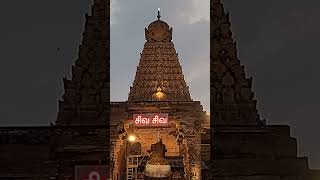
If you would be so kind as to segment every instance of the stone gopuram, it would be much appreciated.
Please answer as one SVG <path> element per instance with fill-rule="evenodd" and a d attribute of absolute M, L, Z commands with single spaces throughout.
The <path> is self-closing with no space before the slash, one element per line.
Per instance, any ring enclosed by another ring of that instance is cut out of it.
<path fill-rule="evenodd" d="M 308 166 L 308 159 L 305 157 L 297 157 L 297 143 L 296 139 L 290 136 L 290 130 L 289 126 L 283 125 L 266 125 L 265 121 L 260 119 L 259 115 L 256 109 L 256 103 L 252 89 L 252 79 L 245 76 L 244 68 L 237 57 L 237 51 L 230 27 L 229 15 L 224 12 L 223 4 L 218 0 L 213 0 L 211 3 L 210 13 L 211 17 L 211 62 L 210 66 L 211 90 L 211 149 L 211 167 L 212 171 L 210 179 L 219 180 L 298 180 L 320 179 L 320 175 L 319 171 L 310 170 Z"/>
<path fill-rule="evenodd" d="M 65 180 L 70 180 L 89 179 L 90 175 L 97 177 L 97 171 L 101 179 L 105 179 L 110 177 L 109 164 L 109 116 L 109 53 L 109 4 L 107 0 L 94 0 L 91 11 L 91 15 L 86 14 L 86 19 L 82 42 L 79 47 L 78 58 L 72 68 L 72 79 L 63 78 L 65 92 L 62 99 L 59 103 L 59 111 L 56 123 L 49 126 L 27 127 L 0 127 L 0 179 L 46 180 L 50 179 Z"/>
<path fill-rule="evenodd" d="M 211 96 L 211 131 L 206 121 L 209 117 L 205 113 L 200 102 L 192 100 L 182 72 L 172 40 L 172 29 L 159 17 L 145 29 L 146 40 L 134 81 L 129 93 L 128 102 L 109 102 L 109 16 L 109 0 L 94 0 L 91 15 L 86 15 L 86 20 L 82 43 L 79 48 L 78 58 L 72 69 L 72 79 L 64 79 L 65 92 L 59 104 L 59 111 L 56 123 L 50 126 L 26 127 L 0 127 L 0 179 L 46 180 L 51 179 L 66 180 L 98 178 L 97 171 L 101 179 L 140 179 L 168 178 L 161 175 L 170 175 L 171 179 L 258 180 L 317 180 L 320 176 L 319 171 L 309 169 L 307 157 L 297 157 L 297 143 L 295 138 L 290 137 L 290 130 L 288 126 L 268 125 L 259 116 L 253 94 L 251 78 L 246 78 L 243 65 L 239 62 L 235 43 L 232 37 L 228 15 L 224 13 L 223 4 L 218 0 L 212 0 L 210 8 L 211 22 Z M 154 167 L 164 167 L 159 171 Z"/>
<path fill-rule="evenodd" d="M 174 45 L 172 41 L 172 30 L 166 22 L 160 20 L 160 12 L 158 12 L 158 19 L 150 24 L 145 30 L 145 35 L 146 41 L 142 52 L 134 81 L 129 93 L 128 101 L 124 102 L 111 102 L 111 132 L 112 152 L 111 156 L 112 162 L 111 166 L 113 179 L 137 179 L 150 178 L 149 167 L 154 165 L 155 161 L 149 151 L 151 145 L 157 143 L 157 139 L 161 138 L 161 142 L 166 147 L 166 151 L 162 161 L 169 162 L 171 169 L 170 179 L 201 179 L 202 171 L 209 156 L 209 142 L 202 141 L 203 134 L 207 131 L 204 126 L 207 115 L 199 101 L 193 101 L 190 96 L 189 90 L 186 84 Z M 131 153 L 130 146 L 140 147 L 138 153 Z M 167 178 L 155 173 L 153 178 Z M 162 167 L 166 167 L 167 163 L 163 163 Z M 160 164 L 154 169 L 161 167 Z M 145 171 L 148 172 L 146 177 Z"/>

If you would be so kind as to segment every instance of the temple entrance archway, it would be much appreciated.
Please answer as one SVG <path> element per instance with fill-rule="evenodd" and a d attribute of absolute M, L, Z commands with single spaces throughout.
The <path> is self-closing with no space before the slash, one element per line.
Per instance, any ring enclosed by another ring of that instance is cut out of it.
<path fill-rule="evenodd" d="M 117 146 L 114 146 L 114 157 L 112 157 L 114 166 L 113 167 L 113 179 L 120 179 L 127 176 L 132 172 L 135 177 L 142 177 L 144 167 L 149 158 L 150 153 L 147 151 L 151 149 L 151 145 L 157 142 L 160 137 L 167 150 L 165 156 L 170 162 L 172 170 L 173 179 L 183 179 L 189 170 L 188 162 L 189 156 L 187 141 L 185 140 L 183 126 L 178 119 L 175 119 L 170 121 L 169 125 L 165 127 L 140 127 L 134 126 L 130 120 L 126 120 L 122 121 L 119 125 L 120 132 L 119 137 L 116 141 Z M 128 169 L 128 163 L 132 163 L 136 165 L 136 169 Z M 130 142 L 131 136 L 135 137 Z M 131 159 L 128 159 L 130 155 Z"/>

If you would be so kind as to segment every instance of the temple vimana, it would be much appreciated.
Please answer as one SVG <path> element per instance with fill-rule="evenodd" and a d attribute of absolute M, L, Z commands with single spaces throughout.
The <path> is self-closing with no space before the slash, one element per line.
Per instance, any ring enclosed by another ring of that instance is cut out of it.
<path fill-rule="evenodd" d="M 64 93 L 59 105 L 56 123 L 49 126 L 25 127 L 0 127 L 0 179 L 47 180 L 104 180 L 108 179 L 117 180 L 164 179 L 199 180 L 320 180 L 320 171 L 309 169 L 307 157 L 297 157 L 297 140 L 290 136 L 290 127 L 285 125 L 269 125 L 259 117 L 252 88 L 252 78 L 247 78 L 244 69 L 237 56 L 236 44 L 232 37 L 231 24 L 220 0 L 211 0 L 210 8 L 211 24 L 210 44 L 211 48 L 210 65 L 210 99 L 211 103 L 210 118 L 204 110 L 200 102 L 193 99 L 185 80 L 179 58 L 172 39 L 175 33 L 169 24 L 164 21 L 159 10 L 156 18 L 145 29 L 145 41 L 133 83 L 128 92 L 128 100 L 123 102 L 110 102 L 110 29 L 110 2 L 106 0 L 94 0 L 90 16 L 87 13 L 82 43 L 79 47 L 78 56 L 72 68 L 72 79 L 64 78 Z"/>

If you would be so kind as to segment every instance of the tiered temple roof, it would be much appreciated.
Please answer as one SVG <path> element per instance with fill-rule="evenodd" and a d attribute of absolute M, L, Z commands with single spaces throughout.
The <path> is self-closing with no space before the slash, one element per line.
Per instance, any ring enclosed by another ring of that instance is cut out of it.
<path fill-rule="evenodd" d="M 178 58 L 178 54 L 176 53 L 172 39 L 172 30 L 166 22 L 160 20 L 160 11 L 158 14 L 158 19 L 150 24 L 145 30 L 145 36 L 146 40 L 143 51 L 142 51 L 139 65 L 137 69 L 135 78 L 129 94 L 128 101 L 191 101 L 189 90 L 186 84 Z"/>
<path fill-rule="evenodd" d="M 237 57 L 236 43 L 233 41 L 232 34 L 230 27 L 229 15 L 224 13 L 224 9 L 223 6 L 219 0 L 213 0 L 211 8 L 211 16 L 212 14 L 211 23 L 211 62 L 210 66 L 211 90 L 211 113 L 213 118 L 215 118 L 213 123 L 217 125 L 236 125 L 259 124 L 263 123 L 260 119 L 256 107 L 256 100 L 254 100 L 254 94 L 252 91 L 252 78 L 246 78 L 244 68 Z"/>
<path fill-rule="evenodd" d="M 79 48 L 78 58 L 72 68 L 72 79 L 70 80 L 63 78 L 65 92 L 63 96 L 63 100 L 59 102 L 59 112 L 57 121 L 57 125 L 78 124 L 106 124 L 105 118 L 102 118 L 105 114 L 106 107 L 109 103 L 109 63 L 108 59 L 109 49 L 109 39 L 108 16 L 107 0 L 94 0 L 94 3 L 92 7 L 92 15 L 86 14 L 85 30 L 84 30 L 82 43 Z"/>
<path fill-rule="evenodd" d="M 297 143 L 296 139 L 290 136 L 290 128 L 286 125 L 266 125 L 265 122 L 260 120 L 256 107 L 256 102 L 252 90 L 252 79 L 245 76 L 244 68 L 237 57 L 236 45 L 233 41 L 228 14 L 225 14 L 223 6 L 220 0 L 213 0 L 210 7 L 211 23 L 211 61 L 210 74 L 211 82 L 211 128 L 210 169 L 207 179 L 228 179 L 232 180 L 247 179 L 254 180 L 259 179 L 278 180 L 282 179 L 291 180 L 311 180 L 319 178 L 319 171 L 313 171 L 308 168 L 308 158 L 304 157 L 297 157 Z"/>

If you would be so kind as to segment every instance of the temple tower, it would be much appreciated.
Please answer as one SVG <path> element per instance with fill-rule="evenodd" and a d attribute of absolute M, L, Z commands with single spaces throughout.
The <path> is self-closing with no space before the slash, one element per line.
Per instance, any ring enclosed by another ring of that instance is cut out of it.
<path fill-rule="evenodd" d="M 113 160 L 112 167 L 112 176 L 121 179 L 126 167 L 127 167 L 127 177 L 137 176 L 141 173 L 148 175 L 150 168 L 146 168 L 142 173 L 138 170 L 132 171 L 130 162 L 131 154 L 127 150 L 130 145 L 130 141 L 128 137 L 135 136 L 135 143 L 140 143 L 141 147 L 141 155 L 146 159 L 150 158 L 151 164 L 139 164 L 142 167 L 153 166 L 154 160 L 148 153 L 149 146 L 156 142 L 157 138 L 161 136 L 163 144 L 166 146 L 167 150 L 163 158 L 167 160 L 172 168 L 169 174 L 176 179 L 196 179 L 200 180 L 202 175 L 201 166 L 207 158 L 202 159 L 203 155 L 209 155 L 208 148 L 204 152 L 202 148 L 201 134 L 203 130 L 201 123 L 204 122 L 206 115 L 200 102 L 191 100 L 189 89 L 185 81 L 176 51 L 172 42 L 172 28 L 165 22 L 161 20 L 160 11 L 158 11 L 157 20 L 149 24 L 145 31 L 145 37 L 146 41 L 143 48 L 133 84 L 129 91 L 128 101 L 124 102 L 111 102 L 111 135 L 112 149 L 111 154 Z M 157 121 L 160 116 L 167 120 Z M 166 169 L 168 164 L 164 162 L 165 167 Z M 128 158 L 127 162 L 122 160 Z"/>
<path fill-rule="evenodd" d="M 229 15 L 224 12 L 223 6 L 220 0 L 213 0 L 210 5 L 211 25 L 211 57 L 210 61 L 211 95 L 211 150 L 210 159 L 212 168 L 210 172 L 211 176 L 206 179 L 226 179 L 230 180 L 247 179 L 259 179 L 278 180 L 282 179 L 291 180 L 317 179 L 317 174 L 309 169 L 308 164 L 308 159 L 305 157 L 297 157 L 297 143 L 296 139 L 290 136 L 290 128 L 286 125 L 268 125 L 263 121 L 260 120 L 256 107 L 256 103 L 252 89 L 252 78 L 246 78 L 244 68 L 237 57 L 236 43 L 234 42 L 230 28 Z"/>
<path fill-rule="evenodd" d="M 61 101 L 59 101 L 59 110 L 56 125 L 52 127 L 56 129 L 51 136 L 50 144 L 54 144 L 51 151 L 57 166 L 57 170 L 56 179 L 77 179 L 82 172 L 83 165 L 89 166 L 99 172 L 101 176 L 107 177 L 111 176 L 108 170 L 110 160 L 109 109 L 110 104 L 109 95 L 109 71 L 110 67 L 109 54 L 109 50 L 110 30 L 109 25 L 110 19 L 109 12 L 109 1 L 105 0 L 93 0 L 93 4 L 91 7 L 91 15 L 85 14 L 85 25 L 81 45 L 79 46 L 78 57 L 75 63 L 72 67 L 72 79 L 63 79 L 65 92 Z"/>
<path fill-rule="evenodd" d="M 256 100 L 254 100 L 254 94 L 252 91 L 252 78 L 246 78 L 244 70 L 244 66 L 240 64 L 237 54 L 236 44 L 233 39 L 230 27 L 229 15 L 224 13 L 224 9 L 223 6 L 219 0 L 213 0 L 211 8 L 211 46 L 213 47 L 211 50 L 211 67 L 210 71 L 211 81 L 211 112 L 212 116 L 215 120 L 213 121 L 214 125 L 254 125 L 263 123 L 260 119 L 256 109 Z"/>
<path fill-rule="evenodd" d="M 128 101 L 191 101 L 189 90 L 186 84 L 178 58 L 178 54 L 176 53 L 172 39 L 172 30 L 166 22 L 160 20 L 160 11 L 158 11 L 158 19 L 150 24 L 145 30 L 145 35 L 146 41 L 144 45 L 144 48 L 141 54 L 139 66 L 137 68 L 136 75 L 132 87 L 130 87 L 130 91 Z"/>
<path fill-rule="evenodd" d="M 109 63 L 108 59 L 109 53 L 109 27 L 108 29 L 109 21 L 108 15 L 109 10 L 107 7 L 107 0 L 94 0 L 94 3 L 92 7 L 92 13 L 90 16 L 86 13 L 85 29 L 83 35 L 82 43 L 79 47 L 78 59 L 76 61 L 74 66 L 72 66 L 72 79 L 70 80 L 63 78 L 65 92 L 63 96 L 63 100 L 59 102 L 59 111 L 56 123 L 58 125 L 83 125 L 88 124 L 92 125 L 96 124 L 105 125 L 106 123 L 107 111 L 109 103 Z"/>

